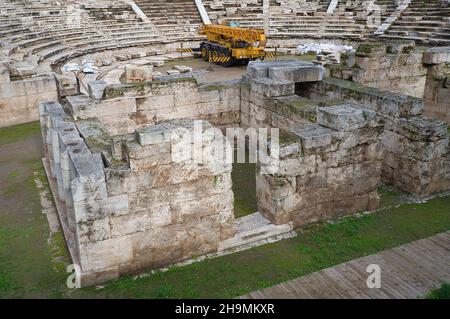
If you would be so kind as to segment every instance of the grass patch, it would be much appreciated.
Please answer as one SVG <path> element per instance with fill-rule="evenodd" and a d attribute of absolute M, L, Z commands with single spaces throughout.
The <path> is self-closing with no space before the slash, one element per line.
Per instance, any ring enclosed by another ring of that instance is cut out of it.
<path fill-rule="evenodd" d="M 257 211 L 256 198 L 256 164 L 252 163 L 248 163 L 248 150 L 246 150 L 246 159 L 245 163 L 236 163 L 236 152 L 235 150 L 232 171 L 232 181 L 233 183 L 232 188 L 234 195 L 234 214 L 236 218 L 251 214 Z"/>
<path fill-rule="evenodd" d="M 409 200 L 410 195 L 409 194 L 393 188 L 392 186 L 386 185 L 382 185 L 378 187 L 378 193 L 380 197 L 380 208 L 385 208 L 398 206 L 406 203 L 410 201 L 410 198 Z"/>
<path fill-rule="evenodd" d="M 440 288 L 436 289 L 429 293 L 426 297 L 428 299 L 450 299 L 450 284 L 448 283 L 443 283 Z"/>
<path fill-rule="evenodd" d="M 25 139 L 31 135 L 35 134 L 40 132 L 40 122 L 33 122 L 29 123 L 0 128 L 0 145 L 11 144 Z"/>

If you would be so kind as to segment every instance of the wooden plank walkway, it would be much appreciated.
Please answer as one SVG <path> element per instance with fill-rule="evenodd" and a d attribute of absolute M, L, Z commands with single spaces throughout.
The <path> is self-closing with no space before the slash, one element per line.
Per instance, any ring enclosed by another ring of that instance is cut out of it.
<path fill-rule="evenodd" d="M 286 298 L 308 299 L 313 298 L 331 298 L 335 299 L 350 298 L 367 299 L 372 298 L 383 299 L 387 298 L 412 299 L 423 297 L 430 291 L 438 287 L 444 282 L 450 282 L 450 231 L 424 239 L 415 241 L 392 249 L 386 250 L 376 254 L 363 257 L 301 277 L 267 288 L 250 293 L 240 298 L 247 299 L 256 299 L 265 298 L 269 299 Z M 381 288 L 368 288 L 366 282 L 370 273 L 366 272 L 367 266 L 371 264 L 379 264 L 381 271 Z"/>

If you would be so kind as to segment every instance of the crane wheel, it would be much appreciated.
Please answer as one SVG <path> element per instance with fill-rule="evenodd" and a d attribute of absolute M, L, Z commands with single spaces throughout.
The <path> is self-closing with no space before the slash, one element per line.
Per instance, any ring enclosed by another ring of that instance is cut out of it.
<path fill-rule="evenodd" d="M 217 50 L 215 49 L 213 49 L 212 54 L 212 59 L 214 63 L 217 63 L 219 55 Z"/>
<path fill-rule="evenodd" d="M 207 47 L 206 46 L 202 46 L 201 49 L 201 55 L 204 61 L 208 61 L 208 57 L 209 53 L 208 51 L 209 51 Z"/>

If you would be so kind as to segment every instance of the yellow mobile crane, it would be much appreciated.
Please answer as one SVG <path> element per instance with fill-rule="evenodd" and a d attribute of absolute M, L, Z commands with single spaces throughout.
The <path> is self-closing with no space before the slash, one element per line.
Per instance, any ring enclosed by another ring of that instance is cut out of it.
<path fill-rule="evenodd" d="M 266 57 L 266 53 L 264 50 L 266 43 L 266 37 L 263 29 L 253 29 L 227 26 L 223 25 L 209 24 L 204 24 L 199 34 L 206 35 L 208 41 L 203 41 L 200 46 L 201 55 L 205 61 L 212 62 L 227 66 L 237 62 L 248 63 L 248 61 Z"/>

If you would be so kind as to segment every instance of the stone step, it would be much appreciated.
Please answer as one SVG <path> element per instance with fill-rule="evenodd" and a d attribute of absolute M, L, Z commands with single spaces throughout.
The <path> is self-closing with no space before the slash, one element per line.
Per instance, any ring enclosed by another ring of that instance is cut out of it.
<path fill-rule="evenodd" d="M 293 232 L 292 224 L 275 225 L 265 218 L 258 212 L 256 213 L 235 219 L 235 227 L 236 233 L 233 238 L 219 242 L 218 251 L 237 249 L 240 247 L 245 246 L 278 237 L 287 236 L 295 236 L 295 232 Z"/>

